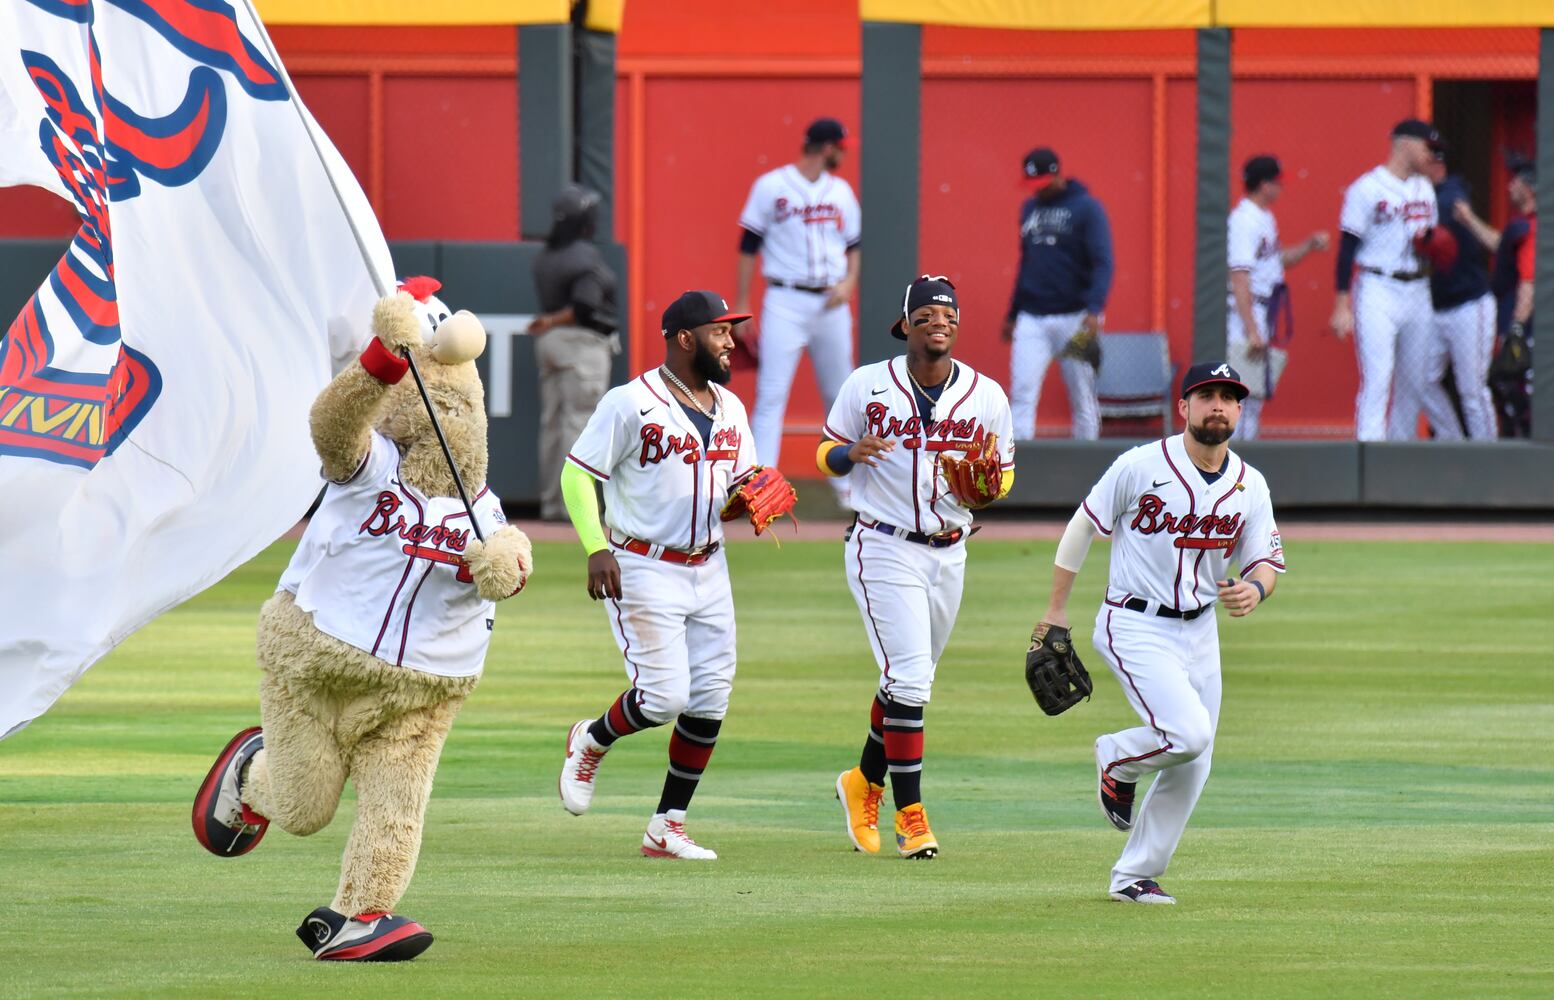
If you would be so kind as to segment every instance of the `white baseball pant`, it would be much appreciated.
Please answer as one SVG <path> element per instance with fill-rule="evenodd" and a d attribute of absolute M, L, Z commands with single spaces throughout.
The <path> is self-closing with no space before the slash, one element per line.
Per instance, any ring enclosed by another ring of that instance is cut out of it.
<path fill-rule="evenodd" d="M 1433 384 L 1439 384 L 1449 359 L 1469 438 L 1475 440 L 1494 440 L 1498 434 L 1492 395 L 1486 381 L 1495 337 L 1495 303 L 1492 293 L 1486 293 L 1481 297 L 1434 314 L 1433 356 L 1426 377 Z M 1456 423 L 1453 418 L 1447 430 L 1456 430 Z M 1438 436 L 1446 437 L 1441 428 L 1436 426 Z"/>
<path fill-rule="evenodd" d="M 1051 361 L 1077 331 L 1085 314 L 1080 312 L 1039 316 L 1021 311 L 1016 318 L 1011 353 L 1010 398 L 1014 433 L 1017 439 L 1027 440 L 1035 437 L 1037 408 L 1042 384 Z M 1086 361 L 1072 358 L 1060 358 L 1060 367 L 1068 392 L 1072 417 L 1072 435 L 1073 439 L 1092 440 L 1098 439 L 1100 422 L 1095 386 L 1096 372 Z"/>
<path fill-rule="evenodd" d="M 697 718 L 722 719 L 726 714 L 736 665 L 734 608 L 724 552 L 720 549 L 706 562 L 692 568 L 613 548 L 621 573 L 621 599 L 607 599 L 603 605 L 632 686 L 642 693 L 641 712 L 655 723 L 669 723 L 683 713 Z"/>
<path fill-rule="evenodd" d="M 1156 779 L 1140 803 L 1135 803 L 1132 830 L 1111 875 L 1111 891 L 1118 891 L 1137 880 L 1158 878 L 1165 872 L 1209 774 L 1221 697 L 1221 676 L 1217 627 L 1213 610 L 1190 621 L 1155 617 L 1153 603 L 1146 612 L 1137 612 L 1102 603 L 1092 642 L 1112 669 L 1143 725 L 1099 737 L 1096 750 L 1106 770 L 1118 781 L 1137 782 L 1154 773 Z"/>
<path fill-rule="evenodd" d="M 1361 384 L 1356 399 L 1356 436 L 1361 441 L 1417 439 L 1417 422 L 1421 406 L 1436 427 L 1454 427 L 1457 421 L 1443 390 L 1429 383 L 1428 374 L 1432 359 L 1433 313 L 1427 280 L 1402 281 L 1368 272 L 1360 274 L 1354 294 L 1355 336 Z"/>
<path fill-rule="evenodd" d="M 778 465 L 785 417 L 791 385 L 803 351 L 808 351 L 825 409 L 828 413 L 845 379 L 853 369 L 852 314 L 847 304 L 825 308 L 827 295 L 769 286 L 764 294 L 760 318 L 758 371 L 755 403 L 751 417 L 751 427 L 758 459 L 764 465 Z M 846 478 L 831 480 L 834 487 L 845 494 Z"/>
<path fill-rule="evenodd" d="M 1250 395 L 1242 401 L 1242 411 L 1234 435 L 1236 441 L 1249 441 L 1258 438 L 1260 426 L 1260 416 L 1265 399 Z M 1227 312 L 1227 358 L 1233 358 L 1237 352 L 1235 348 L 1246 340 L 1244 324 L 1232 301 Z M 1254 302 L 1253 317 L 1258 327 L 1258 332 L 1266 346 L 1268 336 L 1265 308 L 1262 304 Z"/>
<path fill-rule="evenodd" d="M 891 700 L 908 705 L 927 705 L 937 665 L 953 629 L 962 594 L 966 556 L 965 542 L 940 548 L 893 537 L 875 529 L 854 525 L 844 548 L 848 583 L 861 614 L 868 638 L 881 673 L 880 688 Z"/>

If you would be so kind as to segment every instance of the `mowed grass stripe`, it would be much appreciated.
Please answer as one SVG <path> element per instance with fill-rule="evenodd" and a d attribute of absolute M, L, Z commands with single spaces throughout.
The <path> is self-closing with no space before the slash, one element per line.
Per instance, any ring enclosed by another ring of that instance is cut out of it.
<path fill-rule="evenodd" d="M 211 590 L 147 627 L 98 665 L 46 717 L 0 746 L 0 915 L 13 930 L 0 941 L 0 995 L 34 995 L 428 995 L 820 996 L 897 991 L 1008 996 L 1547 995 L 1554 858 L 1554 653 L 1554 563 L 1546 546 L 1451 543 L 1311 543 L 1290 538 L 1292 570 L 1273 599 L 1246 622 L 1220 618 L 1226 687 L 1213 777 L 1165 883 L 1183 903 L 1155 910 L 1106 902 L 1105 879 L 1123 838 L 1100 823 L 1089 746 L 1098 732 L 1136 723 L 1088 636 L 1103 582 L 1105 546 L 1097 546 L 1073 603 L 1076 639 L 1098 682 L 1095 700 L 1053 720 L 1039 714 L 1019 676 L 1024 647 L 1050 581 L 1051 543 L 973 542 L 964 607 L 928 709 L 925 797 L 945 854 L 930 864 L 864 857 L 847 850 L 830 784 L 858 755 L 876 673 L 842 573 L 838 543 L 743 544 L 730 547 L 742 653 L 731 714 L 692 814 L 694 833 L 722 856 L 704 867 L 647 862 L 635 850 L 663 775 L 665 732 L 634 736 L 607 759 L 594 811 L 573 819 L 555 803 L 554 781 L 566 725 L 600 710 L 625 682 L 600 609 L 582 594 L 582 556 L 575 545 L 537 545 L 539 574 L 522 597 L 501 607 L 486 677 L 453 730 L 437 780 L 420 868 L 402 909 L 431 927 L 438 944 L 410 967 L 320 968 L 290 934 L 303 915 L 331 897 L 353 808 L 349 793 L 332 827 L 305 841 L 274 831 L 251 857 L 225 862 L 200 852 L 187 827 L 192 791 L 226 737 L 257 718 L 254 623 L 291 549 L 278 544 Z"/>

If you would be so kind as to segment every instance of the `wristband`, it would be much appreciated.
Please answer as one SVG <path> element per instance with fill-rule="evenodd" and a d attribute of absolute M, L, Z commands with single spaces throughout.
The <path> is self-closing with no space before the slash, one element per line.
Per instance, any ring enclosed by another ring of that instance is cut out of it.
<path fill-rule="evenodd" d="M 360 356 L 360 363 L 367 373 L 382 383 L 392 385 L 401 380 L 409 368 L 409 361 L 393 352 L 374 336 Z"/>
<path fill-rule="evenodd" d="M 1266 592 L 1263 586 L 1259 581 L 1244 577 L 1243 580 L 1256 588 L 1259 594 L 1259 604 L 1266 600 Z"/>
<path fill-rule="evenodd" d="M 1508 328 L 1508 333 L 1513 336 L 1522 337 L 1525 335 L 1525 327 L 1523 323 L 1513 321 Z"/>

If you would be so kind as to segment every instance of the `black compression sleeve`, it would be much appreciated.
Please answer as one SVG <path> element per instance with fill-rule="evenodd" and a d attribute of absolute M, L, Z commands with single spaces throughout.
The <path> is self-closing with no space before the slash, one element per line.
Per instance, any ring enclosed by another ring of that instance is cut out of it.
<path fill-rule="evenodd" d="M 1349 292 L 1353 274 L 1355 258 L 1360 241 L 1359 237 L 1352 233 L 1342 231 L 1337 256 L 1335 284 L 1337 292 Z"/>
<path fill-rule="evenodd" d="M 739 252 L 743 254 L 752 255 L 760 251 L 763 241 L 762 236 L 750 230 L 741 228 L 741 234 L 739 246 Z"/>

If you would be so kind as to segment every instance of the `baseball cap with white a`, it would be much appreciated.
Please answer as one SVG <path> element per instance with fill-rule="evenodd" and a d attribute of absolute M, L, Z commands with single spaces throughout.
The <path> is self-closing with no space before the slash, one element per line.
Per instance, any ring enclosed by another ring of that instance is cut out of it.
<path fill-rule="evenodd" d="M 1244 400 L 1249 394 L 1249 389 L 1242 380 L 1240 374 L 1225 361 L 1208 361 L 1190 367 L 1182 377 L 1180 397 L 1186 400 L 1194 391 L 1209 385 L 1221 384 L 1230 386 L 1240 399 Z"/>

